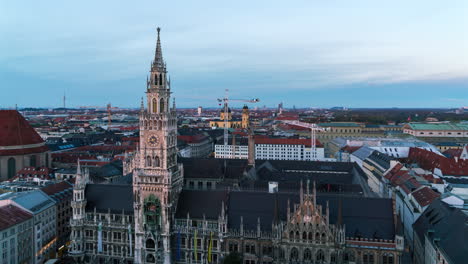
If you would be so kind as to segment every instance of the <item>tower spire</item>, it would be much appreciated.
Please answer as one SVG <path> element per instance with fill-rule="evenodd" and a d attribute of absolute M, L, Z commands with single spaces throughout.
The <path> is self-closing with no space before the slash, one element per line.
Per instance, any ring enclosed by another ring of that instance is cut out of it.
<path fill-rule="evenodd" d="M 156 47 L 155 58 L 153 62 L 153 66 L 161 68 L 164 67 L 164 63 L 163 61 L 161 45 L 160 38 L 160 27 L 158 27 L 157 30 L 157 42 Z"/>

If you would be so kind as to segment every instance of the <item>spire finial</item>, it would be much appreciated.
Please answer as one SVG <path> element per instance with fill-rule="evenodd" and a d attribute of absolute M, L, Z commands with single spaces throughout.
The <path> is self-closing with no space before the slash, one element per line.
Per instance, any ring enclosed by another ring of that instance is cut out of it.
<path fill-rule="evenodd" d="M 156 47 L 155 58 L 153 62 L 153 65 L 161 68 L 164 67 L 164 62 L 163 62 L 161 46 L 160 39 L 160 27 L 157 27 L 157 43 Z"/>
<path fill-rule="evenodd" d="M 80 175 L 81 175 L 81 169 L 80 160 L 78 157 L 77 164 L 77 174 Z"/>
<path fill-rule="evenodd" d="M 303 182 L 301 178 L 300 185 L 300 202 L 302 205 L 303 201 Z"/>

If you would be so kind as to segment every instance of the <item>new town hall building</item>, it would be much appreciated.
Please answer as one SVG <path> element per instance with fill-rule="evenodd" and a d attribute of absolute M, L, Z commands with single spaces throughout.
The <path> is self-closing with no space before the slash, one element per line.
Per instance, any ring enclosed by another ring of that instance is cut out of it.
<path fill-rule="evenodd" d="M 140 114 L 140 145 L 136 152 L 124 161 L 125 171 L 130 173 L 121 177 L 131 177 L 131 184 L 93 184 L 90 180 L 88 171 L 78 168 L 72 203 L 73 213 L 70 255 L 82 263 L 221 263 L 224 258 L 235 252 L 240 253 L 245 264 L 279 263 L 398 263 L 403 249 L 403 238 L 397 234 L 392 199 L 369 198 L 361 192 L 351 193 L 330 191 L 330 183 L 327 192 L 322 192 L 324 184 L 315 185 L 316 179 L 333 178 L 338 184 L 333 183 L 337 190 L 360 189 L 356 179 L 347 181 L 351 174 L 318 162 L 292 161 L 273 161 L 260 164 L 250 159 L 246 161 L 230 161 L 219 171 L 215 170 L 220 163 L 215 160 L 190 160 L 191 166 L 184 167 L 177 159 L 177 127 L 175 103 L 170 104 L 170 84 L 162 54 L 158 27 L 156 52 L 147 83 L 146 104 L 142 104 Z M 297 179 L 295 192 L 271 192 L 240 188 L 246 182 L 253 182 L 268 174 L 280 178 L 288 173 L 288 180 Z M 198 180 L 217 178 L 217 187 L 209 190 L 188 190 L 183 176 L 196 175 Z M 360 175 L 351 164 L 336 163 L 338 167 L 352 168 L 354 175 Z"/>

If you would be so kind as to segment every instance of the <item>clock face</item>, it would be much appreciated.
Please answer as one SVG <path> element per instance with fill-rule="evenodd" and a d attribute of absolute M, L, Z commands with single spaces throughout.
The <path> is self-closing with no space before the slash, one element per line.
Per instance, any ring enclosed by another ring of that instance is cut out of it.
<path fill-rule="evenodd" d="M 148 143 L 153 146 L 157 144 L 158 143 L 158 139 L 157 136 L 153 135 L 148 138 Z"/>

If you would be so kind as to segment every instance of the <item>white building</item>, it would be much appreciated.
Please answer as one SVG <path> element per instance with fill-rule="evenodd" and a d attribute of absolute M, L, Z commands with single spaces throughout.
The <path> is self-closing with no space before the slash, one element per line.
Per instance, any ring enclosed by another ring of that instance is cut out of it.
<path fill-rule="evenodd" d="M 25 210 L 33 215 L 33 230 L 31 230 L 33 235 L 33 255 L 34 257 L 32 261 L 27 263 L 42 263 L 47 260 L 51 253 L 55 252 L 56 240 L 57 240 L 56 233 L 56 202 L 42 191 L 38 190 L 23 192 L 15 193 L 7 193 L 0 196 L 0 206 L 9 205 L 15 205 Z"/>
<path fill-rule="evenodd" d="M 312 151 L 310 139 L 279 138 L 255 137 L 255 159 L 264 160 L 312 160 L 313 158 L 311 155 Z M 241 138 L 236 140 L 235 145 L 230 139 L 228 145 L 219 144 L 215 146 L 215 158 L 242 159 L 248 159 L 248 142 L 246 138 Z M 324 160 L 324 148 L 317 140 L 316 145 L 316 155 L 315 160 Z"/>
<path fill-rule="evenodd" d="M 337 152 L 342 148 L 346 146 L 355 147 L 359 147 L 366 146 L 371 149 L 376 150 L 389 156 L 395 158 L 407 158 L 409 153 L 410 148 L 418 148 L 423 149 L 442 155 L 439 150 L 434 146 L 426 142 L 416 139 L 387 138 L 372 138 L 368 137 L 358 138 L 348 138 L 342 137 L 340 138 L 336 138 L 330 143 Z M 339 153 L 335 153 L 335 156 L 339 155 Z"/>
<path fill-rule="evenodd" d="M 33 259 L 32 249 L 33 243 L 33 234 L 32 230 L 33 226 L 33 216 L 28 212 L 15 205 L 9 204 L 11 205 L 6 205 L 0 206 L 0 214 L 1 218 L 0 225 L 0 263 L 16 264 L 23 263 L 32 263 Z"/>

